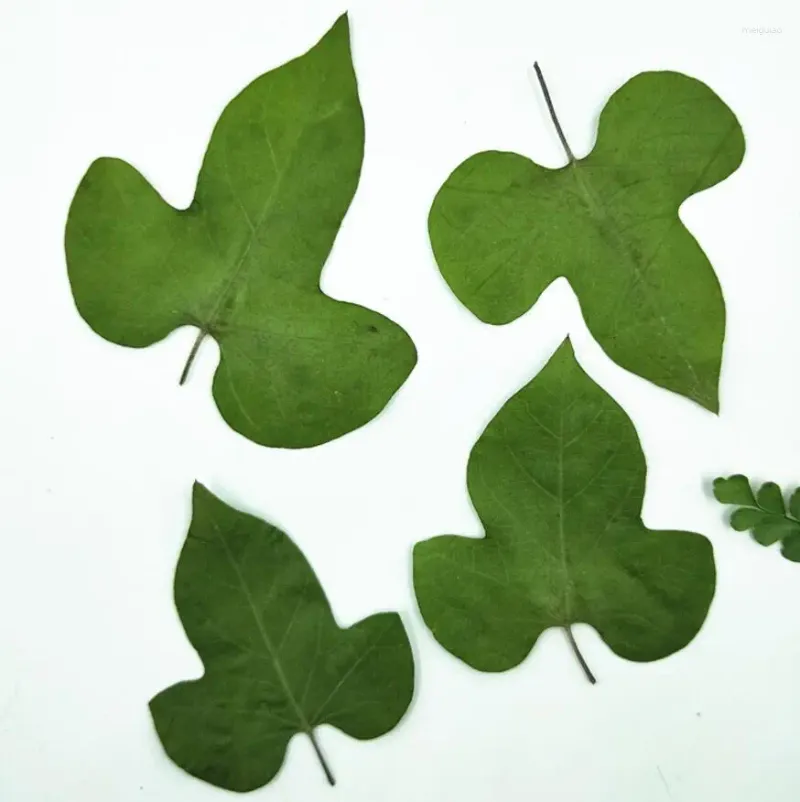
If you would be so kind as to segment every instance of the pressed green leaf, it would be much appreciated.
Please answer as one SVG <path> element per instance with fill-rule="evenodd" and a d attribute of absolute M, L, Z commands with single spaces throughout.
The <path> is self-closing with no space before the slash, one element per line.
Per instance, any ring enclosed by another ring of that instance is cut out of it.
<path fill-rule="evenodd" d="M 744 475 L 734 475 L 729 477 L 720 477 L 714 480 L 713 487 L 713 491 L 716 499 L 724 504 L 733 504 L 745 506 L 756 506 L 756 500 L 749 481 Z"/>
<path fill-rule="evenodd" d="M 797 488 L 792 494 L 790 498 L 789 507 L 790 513 L 793 518 L 800 520 L 800 488 Z"/>
<path fill-rule="evenodd" d="M 748 477 L 738 474 L 727 478 L 721 477 L 714 480 L 714 494 L 719 502 L 738 506 L 730 515 L 730 524 L 733 529 L 739 531 L 750 531 L 754 540 L 764 546 L 770 546 L 782 540 L 782 555 L 790 560 L 800 562 L 800 489 L 796 489 L 791 495 L 787 514 L 783 492 L 778 484 L 771 482 L 763 483 L 754 497 L 751 489 L 752 485 Z"/>
<path fill-rule="evenodd" d="M 334 777 L 323 756 L 314 728 L 327 723 L 360 740 L 373 739 L 391 730 L 404 715 L 413 695 L 414 669 L 411 648 L 400 617 L 394 613 L 375 614 L 344 630 L 336 624 L 324 593 L 307 561 L 285 533 L 266 523 L 229 507 L 199 484 L 194 487 L 192 520 L 175 577 L 175 600 L 186 634 L 203 661 L 205 672 L 201 679 L 178 683 L 156 696 L 149 704 L 157 731 L 168 756 L 189 773 L 210 783 L 234 791 L 250 791 L 271 781 L 282 765 L 289 741 L 297 732 L 308 735 L 331 783 Z"/>
<path fill-rule="evenodd" d="M 782 545 L 782 555 L 787 559 L 796 562 L 800 562 L 800 532 L 794 532 L 784 538 Z"/>
<path fill-rule="evenodd" d="M 775 482 L 767 482 L 760 487 L 757 493 L 757 503 L 760 508 L 769 512 L 782 516 L 785 512 L 785 505 L 781 489 Z"/>
<path fill-rule="evenodd" d="M 774 517 L 760 509 L 743 507 L 734 511 L 731 515 L 730 520 L 730 524 L 733 529 L 737 531 L 747 531 L 752 529 L 763 522 L 768 521 Z"/>
<path fill-rule="evenodd" d="M 78 310 L 90 326 L 105 339 L 126 346 L 145 348 L 184 324 L 198 327 L 198 338 L 184 368 L 183 381 L 201 340 L 209 335 L 219 343 L 221 355 L 212 390 L 221 414 L 234 429 L 260 444 L 283 447 L 307 447 L 328 441 L 363 425 L 380 412 L 407 377 L 417 360 L 413 343 L 399 326 L 376 312 L 323 295 L 318 280 L 359 181 L 364 142 L 363 118 L 350 53 L 347 18 L 342 16 L 324 38 L 306 54 L 256 79 L 227 106 L 214 129 L 201 169 L 193 202 L 186 210 L 172 209 L 134 167 L 119 159 L 101 158 L 92 164 L 78 188 L 69 212 L 65 242 L 70 282 Z"/>
<path fill-rule="evenodd" d="M 718 281 L 703 251 L 679 218 L 679 207 L 686 198 L 723 180 L 737 168 L 744 155 L 744 137 L 735 116 L 710 88 L 695 79 L 673 72 L 648 72 L 635 76 L 612 95 L 599 117 L 596 145 L 588 156 L 577 160 L 562 137 L 569 163 L 561 169 L 547 169 L 516 153 L 489 151 L 474 155 L 457 167 L 438 192 L 429 215 L 430 238 L 440 271 L 457 297 L 480 319 L 491 324 L 506 324 L 526 312 L 555 278 L 566 276 L 579 298 L 587 324 L 608 355 L 625 368 L 661 386 L 681 394 L 716 412 L 718 408 L 718 382 L 724 333 L 724 305 Z"/>
<path fill-rule="evenodd" d="M 752 526 L 753 534 L 753 538 L 762 545 L 766 546 L 774 544 L 795 533 L 800 532 L 800 523 L 782 517 L 774 516 L 767 516 Z"/>
<path fill-rule="evenodd" d="M 436 639 L 448 650 L 479 671 L 504 671 L 523 661 L 544 629 L 563 627 L 577 652 L 570 626 L 580 621 L 592 625 L 616 654 L 634 661 L 653 661 L 684 647 L 701 628 L 715 589 L 715 569 L 711 545 L 705 537 L 690 532 L 648 530 L 640 520 L 645 484 L 645 462 L 635 429 L 622 409 L 579 368 L 569 344 L 565 342 L 538 376 L 508 401 L 487 427 L 472 450 L 467 471 L 469 492 L 486 534 L 481 539 L 444 535 L 417 544 L 414 551 L 414 585 L 421 613 Z"/>

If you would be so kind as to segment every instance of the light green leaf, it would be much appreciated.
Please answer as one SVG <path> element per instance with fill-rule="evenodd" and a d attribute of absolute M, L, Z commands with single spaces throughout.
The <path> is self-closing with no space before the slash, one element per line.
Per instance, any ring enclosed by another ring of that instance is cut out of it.
<path fill-rule="evenodd" d="M 713 487 L 713 491 L 716 499 L 724 504 L 733 504 L 745 506 L 756 506 L 756 500 L 749 481 L 744 475 L 734 475 L 729 477 L 720 477 L 714 480 Z"/>
<path fill-rule="evenodd" d="M 733 113 L 704 83 L 674 72 L 647 72 L 634 77 L 614 93 L 600 115 L 596 145 L 588 156 L 577 160 L 563 139 L 569 162 L 564 168 L 547 169 L 516 153 L 489 151 L 472 156 L 454 170 L 437 194 L 429 216 L 430 238 L 440 271 L 460 301 L 486 323 L 505 324 L 525 313 L 554 279 L 565 275 L 578 295 L 588 327 L 611 358 L 630 371 L 716 411 L 725 315 L 720 287 L 708 259 L 679 218 L 679 207 L 686 198 L 723 180 L 739 166 L 744 154 L 743 133 Z"/>
<path fill-rule="evenodd" d="M 214 130 L 201 169 L 193 202 L 185 211 L 171 208 L 136 169 L 119 159 L 103 158 L 93 163 L 78 188 L 68 215 L 66 249 L 70 281 L 78 310 L 90 326 L 104 338 L 125 346 L 146 347 L 183 325 L 197 326 L 199 335 L 184 370 L 183 381 L 202 338 L 211 336 L 220 344 L 221 358 L 213 382 L 214 398 L 226 422 L 245 436 L 266 446 L 311 447 L 360 427 L 380 412 L 407 377 L 416 362 L 416 348 L 402 329 L 382 315 L 353 304 L 336 301 L 321 293 L 318 280 L 359 181 L 364 143 L 363 118 L 350 53 L 347 18 L 342 16 L 324 38 L 306 54 L 256 79 L 227 106 Z"/>
<path fill-rule="evenodd" d="M 373 739 L 391 730 L 404 715 L 413 695 L 414 669 L 411 648 L 400 617 L 394 613 L 375 614 L 344 630 L 336 624 L 324 592 L 302 554 L 283 532 L 258 519 L 232 509 L 196 483 L 194 490 L 192 522 L 175 575 L 175 601 L 187 635 L 203 661 L 205 672 L 201 679 L 182 682 L 160 693 L 149 703 L 157 732 L 168 755 L 187 772 L 210 783 L 234 791 L 249 791 L 269 783 L 281 768 L 290 739 L 297 733 L 307 734 L 332 784 L 334 777 L 323 756 L 314 728 L 327 723 L 360 740 Z"/>
<path fill-rule="evenodd" d="M 468 465 L 468 490 L 486 532 L 482 539 L 446 535 L 417 544 L 414 551 L 414 585 L 422 616 L 436 638 L 446 649 L 480 671 L 504 671 L 521 663 L 545 628 L 562 627 L 572 640 L 571 625 L 579 621 L 592 625 L 616 654 L 634 661 L 654 661 L 686 646 L 701 627 L 715 590 L 715 570 L 711 545 L 702 535 L 679 531 L 651 531 L 642 524 L 641 511 L 645 485 L 645 462 L 634 427 L 622 409 L 578 367 L 569 344 L 565 342 L 543 371 L 506 403 L 475 444 Z"/>

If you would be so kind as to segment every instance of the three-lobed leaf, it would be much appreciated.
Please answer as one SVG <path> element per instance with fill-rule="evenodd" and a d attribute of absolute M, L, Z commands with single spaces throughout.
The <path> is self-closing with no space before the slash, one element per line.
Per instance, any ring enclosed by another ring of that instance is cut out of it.
<path fill-rule="evenodd" d="M 168 755 L 187 772 L 210 783 L 234 791 L 250 791 L 271 781 L 282 765 L 289 741 L 297 732 L 308 735 L 331 783 L 334 778 L 324 759 L 314 729 L 327 723 L 358 739 L 373 739 L 391 730 L 403 716 L 413 696 L 414 666 L 410 643 L 397 613 L 375 614 L 344 630 L 336 624 L 325 594 L 303 554 L 282 531 L 254 517 L 232 509 L 199 484 L 194 485 L 192 521 L 175 576 L 175 602 L 187 635 L 202 659 L 206 671 L 200 679 L 178 683 L 159 694 L 149 703 L 157 732 Z"/>
<path fill-rule="evenodd" d="M 615 653 L 633 661 L 651 661 L 667 656 L 688 644 L 702 625 L 714 593 L 715 569 L 711 545 L 703 535 L 680 531 L 651 531 L 642 524 L 641 511 L 645 486 L 645 462 L 634 427 L 622 409 L 580 369 L 567 342 L 554 355 L 543 371 L 506 403 L 479 438 L 470 455 L 467 475 L 469 492 L 486 533 L 482 539 L 443 535 L 417 544 L 414 551 L 414 586 L 422 617 L 440 644 L 479 671 L 506 671 L 523 661 L 545 628 L 562 626 L 573 641 L 570 626 L 580 621 L 592 625 Z"/>
<path fill-rule="evenodd" d="M 749 531 L 755 541 L 767 547 L 781 541 L 781 553 L 788 560 L 800 563 L 800 488 L 796 489 L 790 497 L 788 511 L 781 487 L 773 482 L 762 483 L 755 493 L 747 476 L 738 474 L 727 477 L 718 477 L 713 484 L 714 497 L 720 502 L 738 507 L 730 514 L 729 523 L 735 531 Z"/>
<path fill-rule="evenodd" d="M 200 329 L 183 377 L 201 340 L 209 335 L 218 342 L 221 354 L 212 390 L 222 416 L 233 428 L 261 445 L 308 448 L 362 426 L 380 412 L 407 377 L 417 360 L 414 345 L 401 328 L 377 312 L 326 297 L 319 288 L 320 275 L 358 184 L 364 147 L 364 123 L 350 54 L 348 22 L 343 16 L 317 45 L 306 54 L 256 79 L 227 106 L 214 129 L 199 175 L 194 200 L 186 210 L 172 209 L 136 169 L 119 159 L 101 158 L 92 164 L 79 186 L 68 215 L 65 244 L 70 282 L 79 313 L 99 335 L 123 346 L 146 347 L 188 324 Z"/>
<path fill-rule="evenodd" d="M 429 215 L 429 236 L 441 272 L 458 299 L 485 323 L 506 324 L 526 312 L 555 278 L 565 275 L 576 292 L 589 328 L 610 357 L 623 367 L 716 412 L 725 316 L 721 290 L 709 261 L 678 215 L 684 199 L 723 180 L 737 168 L 743 158 L 744 140 L 739 124 L 730 109 L 704 83 L 674 72 L 646 72 L 631 79 L 611 96 L 599 118 L 596 144 L 588 157 L 575 159 L 565 142 L 570 162 L 563 168 L 547 169 L 516 153 L 491 151 L 475 154 L 455 169 L 438 192 Z"/>

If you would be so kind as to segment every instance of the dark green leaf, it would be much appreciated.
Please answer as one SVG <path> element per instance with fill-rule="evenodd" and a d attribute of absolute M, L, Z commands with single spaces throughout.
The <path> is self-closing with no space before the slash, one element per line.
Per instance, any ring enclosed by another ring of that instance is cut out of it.
<path fill-rule="evenodd" d="M 417 544 L 414 553 L 414 585 L 420 609 L 427 625 L 443 646 L 476 669 L 501 672 L 522 662 L 544 629 L 585 623 L 592 624 L 615 653 L 632 660 L 650 662 L 686 646 L 702 625 L 714 592 L 715 570 L 711 546 L 705 537 L 690 532 L 648 530 L 640 520 L 645 483 L 645 462 L 634 427 L 621 408 L 582 372 L 566 342 L 537 377 L 507 402 L 480 437 L 471 454 L 468 469 L 468 489 L 486 532 L 482 539 L 446 535 Z"/>
<path fill-rule="evenodd" d="M 526 312 L 555 278 L 566 275 L 578 295 L 588 326 L 608 354 L 625 368 L 716 411 L 718 407 L 718 383 L 724 328 L 724 307 L 720 288 L 708 259 L 678 216 L 679 207 L 686 198 L 723 180 L 738 167 L 744 155 L 744 137 L 734 114 L 704 83 L 674 72 L 647 72 L 634 77 L 613 94 L 600 115 L 595 149 L 583 159 L 570 158 L 568 166 L 549 170 L 516 153 L 490 151 L 477 154 L 458 166 L 437 194 L 429 218 L 430 238 L 441 272 L 457 297 L 482 321 L 504 325 Z"/>
<path fill-rule="evenodd" d="M 182 768 L 203 780 L 234 791 L 250 791 L 271 781 L 282 765 L 289 740 L 298 733 L 309 735 L 331 781 L 314 729 L 327 723 L 358 739 L 372 739 L 392 730 L 406 711 L 413 695 L 414 671 L 411 648 L 400 617 L 394 613 L 376 614 L 344 630 L 337 626 L 322 588 L 302 554 L 283 532 L 258 519 L 228 507 L 200 485 L 195 485 L 192 522 L 179 562 L 175 582 L 175 600 L 186 633 L 202 660 L 206 671 L 201 679 L 183 682 L 166 689 L 151 701 L 151 713 L 166 753 Z"/>
<path fill-rule="evenodd" d="M 788 560 L 796 562 L 800 562 L 800 533 L 794 532 L 785 538 L 782 545 L 782 555 Z"/>
<path fill-rule="evenodd" d="M 733 504 L 745 506 L 756 506 L 756 500 L 749 481 L 744 475 L 734 475 L 726 478 L 720 477 L 714 480 L 713 487 L 713 491 L 715 496 L 718 501 L 724 504 Z"/>
<path fill-rule="evenodd" d="M 730 520 L 730 524 L 733 529 L 737 531 L 747 531 L 764 521 L 770 520 L 772 516 L 759 509 L 743 507 L 734 511 L 731 515 Z"/>
<path fill-rule="evenodd" d="M 800 520 L 800 487 L 791 494 L 789 505 L 790 514 L 796 519 Z"/>
<path fill-rule="evenodd" d="M 785 514 L 785 506 L 782 492 L 779 486 L 773 482 L 767 482 L 762 485 L 757 493 L 757 500 L 758 506 L 767 511 L 781 516 Z"/>
<path fill-rule="evenodd" d="M 756 541 L 762 545 L 766 546 L 774 544 L 795 533 L 800 532 L 800 523 L 776 516 L 766 516 L 759 522 L 753 525 L 753 536 Z"/>
<path fill-rule="evenodd" d="M 750 530 L 754 539 L 761 545 L 768 546 L 779 541 L 783 541 L 782 554 L 788 559 L 800 562 L 800 521 L 796 520 L 800 507 L 800 489 L 796 489 L 791 496 L 790 503 L 791 518 L 786 513 L 783 492 L 775 482 L 764 483 L 758 491 L 757 498 L 753 498 L 749 479 L 739 474 L 725 479 L 720 477 L 714 481 L 714 492 L 717 499 L 723 503 L 738 505 L 742 505 L 731 514 L 730 521 L 732 528 L 739 531 Z"/>
<path fill-rule="evenodd" d="M 308 447 L 330 440 L 363 425 L 380 412 L 410 372 L 416 360 L 415 348 L 405 332 L 390 320 L 360 306 L 331 299 L 319 290 L 320 274 L 355 191 L 361 169 L 364 139 L 363 119 L 350 53 L 347 17 L 342 17 L 321 41 L 305 55 L 258 78 L 227 106 L 214 130 L 198 179 L 195 198 L 187 210 L 169 207 L 137 170 L 119 159 L 101 158 L 90 167 L 75 195 L 67 221 L 66 248 L 70 281 L 79 313 L 98 334 L 120 345 L 145 348 L 183 325 L 198 327 L 198 341 L 209 335 L 219 343 L 221 354 L 213 385 L 214 398 L 226 422 L 250 439 L 269 446 Z"/>

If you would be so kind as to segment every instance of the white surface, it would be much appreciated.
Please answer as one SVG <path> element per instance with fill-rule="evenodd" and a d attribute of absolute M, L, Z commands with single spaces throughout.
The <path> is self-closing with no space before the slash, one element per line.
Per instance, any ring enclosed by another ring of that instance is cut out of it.
<path fill-rule="evenodd" d="M 326 727 L 320 736 L 340 783 L 329 791 L 306 739 L 294 739 L 281 775 L 253 799 L 367 802 L 572 802 L 794 802 L 800 795 L 800 567 L 728 530 L 705 484 L 719 473 L 741 472 L 790 484 L 800 483 L 800 431 L 797 427 L 800 293 L 798 205 L 798 12 L 793 2 L 549 3 L 526 0 L 354 0 L 350 9 L 356 67 L 368 128 L 362 183 L 322 279 L 327 293 L 378 309 L 401 323 L 419 345 L 419 365 L 386 412 L 361 431 L 307 452 L 260 449 L 228 430 L 209 396 L 217 348 L 207 340 L 187 387 L 176 381 L 195 333 L 187 328 L 146 351 L 119 348 L 92 334 L 73 308 L 62 251 L 63 224 L 70 199 L 85 168 L 97 155 L 116 155 L 135 163 L 175 205 L 188 204 L 211 128 L 225 103 L 253 78 L 309 48 L 345 8 L 341 1 L 1 0 L 0 5 L 0 383 L 3 392 L 0 425 L 0 798 L 5 802 L 184 802 L 235 798 L 184 774 L 163 755 L 146 704 L 160 689 L 201 670 L 174 611 L 170 583 L 188 522 L 190 485 L 196 477 L 229 501 L 285 527 L 311 560 L 342 624 L 386 608 L 403 612 L 418 659 L 418 692 L 409 716 L 388 737 L 362 744 Z M 574 151 L 588 152 L 598 111 L 616 86 L 643 69 L 672 68 L 706 80 L 738 114 L 748 139 L 744 165 L 731 179 L 685 203 L 681 215 L 709 255 L 725 290 L 728 318 L 719 419 L 622 371 L 589 338 L 567 284 L 560 279 L 526 317 L 502 329 L 482 325 L 459 305 L 438 274 L 427 242 L 426 218 L 435 190 L 462 159 L 483 148 L 512 149 L 555 167 L 563 156 L 528 71 L 535 58 L 542 64 Z M 719 578 L 716 598 L 702 634 L 682 654 L 643 666 L 621 661 L 585 626 L 577 634 L 600 683 L 588 686 L 558 632 L 547 633 L 520 668 L 501 675 L 479 675 L 435 644 L 414 608 L 409 551 L 415 542 L 438 533 L 480 533 L 464 484 L 467 455 L 475 438 L 506 398 L 533 375 L 568 330 L 586 369 L 625 406 L 638 427 L 650 465 L 644 519 L 649 526 L 694 529 L 714 540 Z M 746 27 L 782 28 L 779 34 L 744 33 Z"/>

